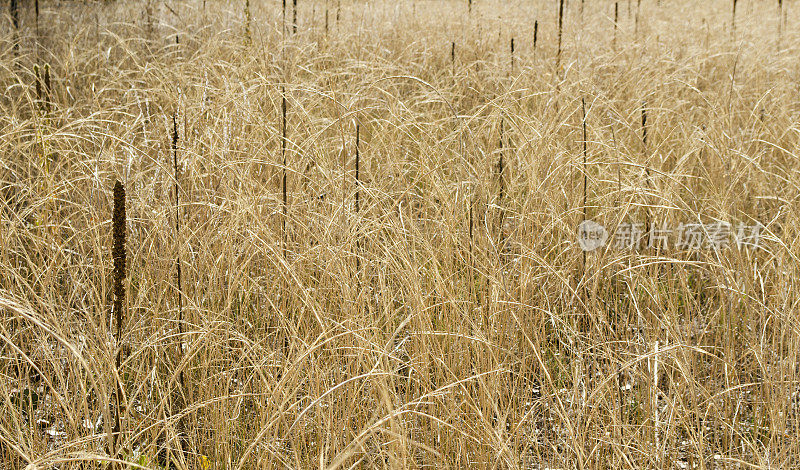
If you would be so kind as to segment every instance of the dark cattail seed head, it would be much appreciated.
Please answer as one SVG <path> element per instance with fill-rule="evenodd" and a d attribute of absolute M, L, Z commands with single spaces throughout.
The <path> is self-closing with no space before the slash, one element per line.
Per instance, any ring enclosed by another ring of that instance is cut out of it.
<path fill-rule="evenodd" d="M 36 97 L 37 101 L 40 101 L 42 97 L 41 80 L 41 76 L 40 69 L 38 65 L 34 65 L 33 67 L 35 78 L 35 85 Z"/>
<path fill-rule="evenodd" d="M 112 251 L 113 261 L 113 285 L 114 303 L 113 308 L 116 322 L 118 341 L 122 330 L 123 312 L 122 313 L 125 294 L 124 280 L 126 275 L 126 224 L 125 191 L 123 184 L 117 180 L 114 185 L 113 194 L 114 202 L 112 223 L 113 243 Z"/>
<path fill-rule="evenodd" d="M 45 64 L 44 71 L 44 89 L 46 104 L 46 108 L 47 112 L 50 112 L 52 99 L 52 94 L 50 76 L 50 68 L 49 64 Z"/>

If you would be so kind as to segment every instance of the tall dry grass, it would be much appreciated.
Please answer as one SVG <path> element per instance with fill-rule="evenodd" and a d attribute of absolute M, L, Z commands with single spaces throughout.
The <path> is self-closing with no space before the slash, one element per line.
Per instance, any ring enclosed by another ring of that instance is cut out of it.
<path fill-rule="evenodd" d="M 798 34 L 790 27 L 798 17 L 794 3 L 783 5 L 783 21 L 772 2 L 739 1 L 735 41 L 730 32 L 730 1 L 646 0 L 611 18 L 611 1 L 565 3 L 561 22 L 557 2 L 337 1 L 335 20 L 324 32 L 320 3 L 299 1 L 290 33 L 280 2 L 240 2 L 206 1 L 41 2 L 38 57 L 31 12 L 21 4 L 18 49 L 12 21 L 3 22 L 0 49 L 0 406 L 0 461 L 3 468 L 104 468 L 115 459 L 144 467 L 227 468 L 791 468 L 800 460 L 798 301 Z M 576 228 L 584 213 L 613 230 L 622 222 L 707 223 L 716 220 L 765 224 L 763 249 L 598 251 L 584 255 L 576 243 Z M 122 363 L 117 368 L 112 303 L 112 187 L 116 178 L 125 184 L 127 265 Z M 50 64 L 49 112 L 41 111 L 34 65 Z M 511 74 L 506 60 L 509 37 L 517 37 Z M 120 433 L 106 432 L 117 415 L 114 399 L 119 398 Z M 448 56 L 447 45 L 458 42 L 458 61 Z M 176 286 L 176 254 L 180 255 L 182 286 Z"/>

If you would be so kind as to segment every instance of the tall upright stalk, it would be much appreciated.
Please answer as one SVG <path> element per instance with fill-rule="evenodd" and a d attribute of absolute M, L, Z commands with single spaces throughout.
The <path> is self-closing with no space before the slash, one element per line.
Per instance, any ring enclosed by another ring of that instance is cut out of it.
<path fill-rule="evenodd" d="M 39 0 L 35 0 L 34 3 L 35 25 L 36 45 L 37 59 L 39 55 L 39 51 L 41 47 L 40 41 L 39 18 L 40 11 L 39 6 Z"/>
<path fill-rule="evenodd" d="M 115 366 L 118 375 L 122 375 L 120 371 L 123 352 L 123 332 L 126 265 L 126 224 L 125 191 L 123 184 L 117 180 L 114 185 L 113 197 L 112 234 L 113 282 L 113 311 L 116 329 L 115 333 L 116 343 Z M 112 453 L 116 454 L 119 449 L 122 407 L 121 403 L 122 391 L 122 384 L 118 379 L 115 396 L 115 418 L 111 444 Z"/>
<path fill-rule="evenodd" d="M 293 13 L 292 18 L 292 33 L 295 34 L 297 33 L 297 26 L 298 28 L 297 19 L 297 0 L 292 0 Z"/>
<path fill-rule="evenodd" d="M 9 13 L 11 17 L 12 23 L 14 29 L 13 34 L 13 49 L 16 55 L 19 49 L 19 28 L 20 24 L 19 15 L 19 5 L 18 0 L 9 0 Z"/>
<path fill-rule="evenodd" d="M 650 170 L 647 145 L 648 140 L 647 123 L 647 118 L 646 101 L 643 101 L 641 108 L 642 143 L 642 154 L 644 158 L 644 164 L 646 175 L 645 183 L 649 188 L 651 174 Z M 645 219 L 645 234 L 649 234 L 651 229 L 650 222 L 650 213 L 649 206 L 646 210 Z"/>
<path fill-rule="evenodd" d="M 641 0 L 637 0 L 636 10 L 635 15 L 635 34 L 638 38 L 639 27 L 640 17 L 641 4 Z"/>
<path fill-rule="evenodd" d="M 52 95 L 50 75 L 50 68 L 49 63 L 46 63 L 44 67 L 44 90 L 43 88 L 45 101 L 44 103 L 46 112 L 49 116 L 52 106 Z"/>
<path fill-rule="evenodd" d="M 511 71 L 512 75 L 514 73 L 515 65 L 515 44 L 514 39 L 515 38 L 511 37 L 510 42 L 510 61 Z"/>
<path fill-rule="evenodd" d="M 585 98 L 581 97 L 582 121 L 582 163 L 583 183 L 582 194 L 583 198 L 581 208 L 583 221 L 588 220 L 588 212 L 587 208 L 588 198 L 588 147 L 587 122 Z M 583 304 L 588 305 L 589 295 L 588 288 L 586 284 L 586 274 L 587 254 L 587 250 L 582 250 L 582 258 L 578 280 L 581 286 L 580 292 Z M 579 317 L 579 331 L 587 334 L 590 330 L 590 318 L 588 313 Z M 591 363 L 587 381 L 590 383 L 593 378 L 594 361 Z"/>
<path fill-rule="evenodd" d="M 182 283 L 182 266 L 180 252 L 180 212 L 179 191 L 180 187 L 179 182 L 178 155 L 178 137 L 177 112 L 173 116 L 172 151 L 173 155 L 174 187 L 175 230 L 176 238 L 176 271 L 178 314 L 178 324 L 181 346 L 183 341 L 182 335 L 183 333 L 183 321 L 182 298 L 183 294 Z"/>
<path fill-rule="evenodd" d="M 587 199 L 588 185 L 587 162 L 587 132 L 586 115 L 585 98 L 581 97 L 582 111 L 582 128 L 583 134 L 582 145 L 583 163 L 582 167 L 583 173 L 583 196 L 582 209 L 583 221 L 587 220 Z M 583 265 L 585 270 L 586 258 L 586 251 L 583 251 Z"/>
<path fill-rule="evenodd" d="M 33 69 L 35 80 L 35 91 L 36 101 L 37 107 L 42 108 L 42 75 L 39 68 L 38 64 L 34 64 Z"/>
<path fill-rule="evenodd" d="M 562 48 L 563 21 L 564 11 L 564 0 L 559 0 L 559 7 L 558 20 L 557 51 L 555 65 L 555 76 L 558 81 L 560 73 L 559 71 L 561 58 Z"/>
<path fill-rule="evenodd" d="M 355 155 L 355 184 L 356 188 L 355 195 L 355 212 L 359 214 L 360 208 L 360 141 L 360 125 L 356 123 Z"/>
<path fill-rule="evenodd" d="M 116 357 L 116 364 L 118 368 L 121 364 L 121 346 L 123 329 L 125 289 L 124 281 L 126 274 L 126 223 L 125 190 L 123 184 L 116 180 L 113 191 L 113 198 L 114 202 L 112 226 L 113 242 L 112 250 L 113 264 L 113 309 L 116 331 L 115 335 L 119 345 Z"/>
<path fill-rule="evenodd" d="M 451 51 L 450 55 L 451 61 L 451 66 L 453 75 L 455 75 L 455 50 L 456 46 L 455 42 L 451 42 Z"/>
<path fill-rule="evenodd" d="M 503 177 L 504 171 L 504 119 L 501 117 L 500 124 L 499 137 L 498 141 L 499 151 L 498 167 L 499 189 L 499 200 L 502 201 L 504 194 L 505 189 L 504 186 L 504 181 Z"/>
<path fill-rule="evenodd" d="M 282 249 L 283 260 L 287 260 L 288 240 L 287 228 L 288 208 L 288 189 L 287 158 L 286 154 L 287 146 L 287 105 L 285 86 L 281 85 L 281 150 L 282 172 Z M 287 32 L 286 21 L 286 0 L 283 0 L 283 19 L 282 48 L 281 52 L 282 56 L 282 64 L 285 83 L 287 79 L 286 58 L 286 45 L 285 36 Z M 296 0 L 292 3 L 296 6 Z"/>
<path fill-rule="evenodd" d="M 355 155 L 355 184 L 356 188 L 355 195 L 355 209 L 356 217 L 358 218 L 360 210 L 360 124 L 356 122 Z M 357 251 L 356 256 L 356 273 L 360 273 L 360 241 L 358 235 L 356 238 L 356 247 Z"/>
<path fill-rule="evenodd" d="M 500 209 L 499 214 L 499 230 L 498 245 L 501 252 L 504 250 L 505 240 L 504 228 L 505 216 L 504 202 L 506 189 L 505 186 L 505 166 L 504 155 L 505 151 L 504 144 L 504 137 L 505 131 L 504 118 L 501 117 L 500 124 L 498 146 L 499 144 L 499 157 L 497 165 L 498 180 L 499 184 L 498 193 L 498 205 Z"/>
<path fill-rule="evenodd" d="M 281 143 L 282 173 L 282 211 L 283 215 L 282 222 L 283 246 L 283 258 L 287 259 L 287 246 L 288 242 L 287 227 L 288 209 L 287 172 L 287 157 L 286 153 L 287 139 L 287 102 L 285 92 L 285 88 L 281 86 L 282 102 L 281 110 L 282 118 L 282 123 L 281 130 L 282 134 Z"/>
<path fill-rule="evenodd" d="M 617 39 L 618 23 L 618 15 L 619 11 L 618 6 L 618 2 L 614 2 L 614 18 L 613 33 L 612 46 L 613 50 L 616 50 Z"/>
<path fill-rule="evenodd" d="M 250 46 L 252 39 L 252 28 L 251 30 L 252 17 L 250 5 L 250 0 L 245 0 L 245 44 Z M 177 34 L 176 36 L 176 44 L 177 42 Z"/>
<path fill-rule="evenodd" d="M 176 280 L 178 312 L 178 326 L 179 348 L 177 358 L 181 358 L 184 353 L 184 321 L 183 304 L 182 271 L 181 248 L 180 200 L 179 196 L 180 190 L 180 177 L 178 163 L 178 137 L 177 110 L 173 115 L 172 119 L 173 123 L 172 142 L 174 182 L 175 235 L 176 237 Z M 181 394 L 186 392 L 184 371 L 180 368 L 179 375 L 179 382 L 181 389 Z M 179 428 L 179 432 L 183 432 L 182 425 L 183 421 L 181 419 L 178 424 Z"/>

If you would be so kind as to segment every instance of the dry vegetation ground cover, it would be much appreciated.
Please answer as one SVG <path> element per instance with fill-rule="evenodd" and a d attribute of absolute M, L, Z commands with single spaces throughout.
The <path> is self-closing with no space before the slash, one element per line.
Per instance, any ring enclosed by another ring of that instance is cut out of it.
<path fill-rule="evenodd" d="M 800 68 L 798 3 L 739 0 L 732 29 L 732 1 L 647 0 L 618 2 L 603 1 L 566 1 L 559 40 L 559 2 L 536 0 L 464 1 L 299 1 L 295 29 L 291 1 L 284 20 L 279 2 L 206 0 L 78 2 L 41 1 L 37 23 L 32 2 L 20 2 L 18 31 L 9 15 L 3 21 L 0 57 L 0 468 L 107 468 L 116 460 L 146 468 L 663 468 L 789 468 L 799 463 L 798 274 L 798 131 Z M 613 243 L 585 255 L 576 244 L 576 227 L 585 216 L 613 229 L 629 222 L 654 225 L 723 221 L 764 225 L 760 248 L 686 249 L 616 249 Z M 112 309 L 112 190 L 117 179 L 126 190 L 127 237 L 124 312 Z"/>

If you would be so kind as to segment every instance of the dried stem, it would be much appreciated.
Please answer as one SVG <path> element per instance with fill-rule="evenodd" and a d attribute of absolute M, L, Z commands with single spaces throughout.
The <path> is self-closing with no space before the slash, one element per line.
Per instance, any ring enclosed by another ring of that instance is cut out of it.
<path fill-rule="evenodd" d="M 287 176 L 287 158 L 286 154 L 287 140 L 287 102 L 284 87 L 281 87 L 282 101 L 281 111 L 282 117 L 282 123 L 281 130 L 282 134 L 281 145 L 282 171 L 282 210 L 283 214 L 282 223 L 283 245 L 283 258 L 287 259 L 287 246 L 288 242 L 287 229 L 288 207 Z"/>
<path fill-rule="evenodd" d="M 562 48 L 563 19 L 564 13 L 564 0 L 559 0 L 558 26 L 558 34 L 557 38 L 558 42 L 555 66 L 555 76 L 558 81 L 560 73 L 559 71 L 561 58 Z"/>
<path fill-rule="evenodd" d="M 116 180 L 113 191 L 112 242 L 113 272 L 113 313 L 115 320 L 116 355 L 115 364 L 118 375 L 121 367 L 123 351 L 123 332 L 126 267 L 126 224 L 125 191 L 123 184 Z M 121 404 L 122 394 L 122 383 L 117 380 L 117 389 L 115 395 L 115 419 L 111 450 L 115 455 L 119 447 L 122 408 Z"/>

